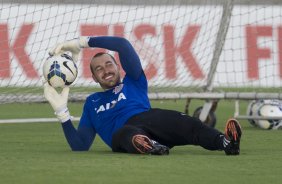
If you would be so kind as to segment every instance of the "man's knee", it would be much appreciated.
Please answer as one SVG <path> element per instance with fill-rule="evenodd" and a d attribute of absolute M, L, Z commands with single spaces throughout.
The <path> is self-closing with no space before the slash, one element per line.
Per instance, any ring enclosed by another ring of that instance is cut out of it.
<path fill-rule="evenodd" d="M 112 140 L 112 151 L 115 152 L 119 152 L 134 153 L 138 153 L 138 152 L 132 143 L 132 140 L 134 136 L 139 134 L 146 135 L 146 134 L 142 129 L 131 126 L 125 125 L 125 126 L 121 128 L 116 132 L 114 134 Z"/>

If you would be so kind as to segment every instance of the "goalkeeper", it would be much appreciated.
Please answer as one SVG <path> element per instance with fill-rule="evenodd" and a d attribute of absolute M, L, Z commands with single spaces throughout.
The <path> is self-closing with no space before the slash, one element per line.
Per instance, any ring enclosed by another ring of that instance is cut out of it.
<path fill-rule="evenodd" d="M 227 155 L 238 155 L 240 151 L 241 128 L 239 122 L 234 119 L 229 119 L 226 124 L 225 133 L 222 133 L 217 130 L 206 125 L 196 118 L 189 116 L 177 111 L 151 108 L 147 93 L 148 93 L 148 86 L 146 77 L 142 68 L 140 60 L 136 52 L 128 40 L 118 37 L 103 36 L 101 37 L 82 37 L 56 45 L 49 53 L 55 55 L 67 52 L 71 52 L 74 60 L 77 61 L 79 52 L 83 48 L 102 48 L 118 52 L 121 63 L 120 66 L 110 54 L 101 52 L 93 56 L 90 65 L 93 79 L 102 87 L 103 91 L 94 93 L 87 97 L 79 124 L 77 129 L 73 126 L 67 105 L 69 89 L 67 86 L 59 93 L 47 83 L 44 84 L 44 95 L 53 108 L 58 118 L 62 123 L 64 134 L 70 146 L 73 151 L 85 151 L 89 150 L 97 134 L 101 137 L 104 142 L 115 152 L 163 155 L 169 154 L 169 150 L 175 146 L 186 145 L 198 145 L 209 150 L 224 150 Z M 122 81 L 120 73 L 121 66 L 126 74 Z"/>

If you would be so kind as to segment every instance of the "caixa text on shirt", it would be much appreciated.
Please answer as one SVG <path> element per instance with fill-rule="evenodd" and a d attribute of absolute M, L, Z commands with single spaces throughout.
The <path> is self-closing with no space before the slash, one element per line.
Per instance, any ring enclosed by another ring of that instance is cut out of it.
<path fill-rule="evenodd" d="M 102 112 L 110 109 L 115 107 L 115 106 L 119 101 L 127 99 L 126 98 L 126 96 L 122 93 L 119 94 L 117 99 L 113 100 L 112 101 L 105 104 L 99 106 L 99 108 L 95 108 L 96 113 L 99 114 L 97 113 Z"/>

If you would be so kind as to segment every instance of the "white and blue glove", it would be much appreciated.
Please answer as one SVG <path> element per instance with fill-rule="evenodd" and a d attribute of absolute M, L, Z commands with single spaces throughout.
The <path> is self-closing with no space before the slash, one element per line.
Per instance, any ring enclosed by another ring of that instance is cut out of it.
<path fill-rule="evenodd" d="M 49 55 L 52 55 L 50 56 L 61 54 L 68 51 L 72 53 L 72 57 L 75 62 L 79 61 L 78 60 L 78 56 L 81 50 L 81 48 L 87 48 L 89 47 L 88 43 L 89 39 L 89 37 L 81 36 L 81 37 L 71 40 L 61 43 L 58 44 L 49 51 Z"/>
<path fill-rule="evenodd" d="M 55 114 L 59 120 L 60 121 L 63 123 L 71 119 L 71 117 L 67 106 L 69 90 L 69 87 L 64 87 L 61 93 L 60 94 L 51 86 L 46 82 L 45 81 L 44 88 L 44 96 L 48 102 L 49 102 L 55 112 Z"/>

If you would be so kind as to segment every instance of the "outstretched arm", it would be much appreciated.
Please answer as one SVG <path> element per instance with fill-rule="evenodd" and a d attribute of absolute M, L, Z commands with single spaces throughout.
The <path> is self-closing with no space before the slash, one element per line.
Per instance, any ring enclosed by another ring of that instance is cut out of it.
<path fill-rule="evenodd" d="M 137 80 L 142 72 L 142 68 L 140 60 L 136 52 L 133 47 L 127 39 L 121 37 L 109 36 L 90 37 L 86 37 L 82 36 L 82 37 L 61 43 L 57 45 L 52 49 L 49 52 L 50 55 L 55 55 L 60 54 L 67 51 L 70 51 L 75 62 L 76 61 L 78 60 L 78 56 L 82 48 L 94 47 L 103 48 L 114 51 L 118 52 L 120 58 L 121 64 L 124 70 L 128 76 L 136 80 Z"/>

